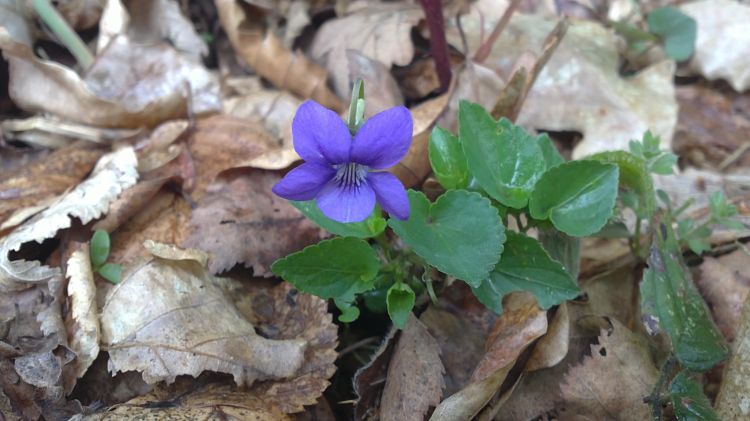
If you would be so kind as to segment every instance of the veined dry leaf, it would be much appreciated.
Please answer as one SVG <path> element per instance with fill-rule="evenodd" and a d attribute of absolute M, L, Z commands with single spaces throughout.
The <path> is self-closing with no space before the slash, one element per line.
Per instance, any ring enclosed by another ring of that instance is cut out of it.
<path fill-rule="evenodd" d="M 404 329 L 401 333 L 389 364 L 380 409 L 380 418 L 384 420 L 409 420 L 422 421 L 429 408 L 439 403 L 444 385 L 443 375 L 444 369 L 440 359 L 438 343 L 429 333 L 427 328 L 411 313 Z"/>
<path fill-rule="evenodd" d="M 101 312 L 102 336 L 110 356 L 110 372 L 134 370 L 141 372 L 147 384 L 159 381 L 173 382 L 178 375 L 187 374 L 196 377 L 206 370 L 232 374 L 237 385 L 251 384 L 257 380 L 291 378 L 303 364 L 308 341 L 303 339 L 271 340 L 259 336 L 252 325 L 232 304 L 221 287 L 230 280 L 212 277 L 198 262 L 191 260 L 168 260 L 156 257 L 152 260 L 127 268 L 122 281 L 109 292 Z"/>
<path fill-rule="evenodd" d="M 211 254 L 208 267 L 213 274 L 225 271 L 240 263 L 252 268 L 256 276 L 271 276 L 270 266 L 275 260 L 320 240 L 321 230 L 285 200 L 279 198 L 271 192 L 271 187 L 282 178 L 277 173 L 258 170 L 245 170 L 237 173 L 208 187 L 206 196 L 202 199 L 199 206 L 193 212 L 184 246 L 203 250 Z"/>
<path fill-rule="evenodd" d="M 566 404 L 565 419 L 609 419 L 641 421 L 650 418 L 650 407 L 642 401 L 651 391 L 659 375 L 658 371 L 651 358 L 647 341 L 630 331 L 615 319 L 610 319 L 613 329 L 610 334 L 604 329 L 599 337 L 599 343 L 591 346 L 591 355 L 585 358 L 581 364 L 570 369 L 560 387 Z"/>
<path fill-rule="evenodd" d="M 430 419 L 436 421 L 462 419 L 470 419 L 480 411 L 499 390 L 517 359 L 527 347 L 547 331 L 547 319 L 546 312 L 540 309 L 533 297 L 526 293 L 512 293 L 503 298 L 503 313 L 497 320 L 487 341 L 486 353 L 475 369 L 470 383 L 460 391 L 441 402 Z"/>
<path fill-rule="evenodd" d="M 347 97 L 350 92 L 349 77 L 344 69 L 349 69 L 347 50 L 356 50 L 366 57 L 380 62 L 388 68 L 395 64 L 404 66 L 410 63 L 414 54 L 414 47 L 411 40 L 411 29 L 424 17 L 421 8 L 414 4 L 369 2 L 359 1 L 349 5 L 344 16 L 326 22 L 316 34 L 311 49 L 311 55 L 315 60 L 326 62 L 325 67 L 334 79 L 335 91 L 341 96 Z"/>
<path fill-rule="evenodd" d="M 4 222 L 8 218 L 22 209 L 38 205 L 61 194 L 81 181 L 105 152 L 103 148 L 94 147 L 86 142 L 77 142 L 52 153 L 17 170 L 5 172 L 0 178 L 0 221 Z"/>
<path fill-rule="evenodd" d="M 285 47 L 281 41 L 272 32 L 253 24 L 248 20 L 240 1 L 234 0 L 215 0 L 221 24 L 228 36 L 234 48 L 247 64 L 251 66 L 259 75 L 267 79 L 276 86 L 304 98 L 311 98 L 328 108 L 341 112 L 345 107 L 342 101 L 326 87 L 326 74 L 324 70 L 300 53 L 294 53 Z"/>
<path fill-rule="evenodd" d="M 716 401 L 716 410 L 721 420 L 742 420 L 750 416 L 750 405 L 748 401 L 748 378 L 747 374 L 750 370 L 750 300 L 746 300 L 737 329 L 737 334 L 729 361 L 724 369 L 723 380 Z"/>
<path fill-rule="evenodd" d="M 750 34 L 746 29 L 746 24 L 750 18 L 750 6 L 737 2 L 726 0 L 703 0 L 680 5 L 682 11 L 696 20 L 697 30 L 695 52 L 690 62 L 692 68 L 712 80 L 721 78 L 726 79 L 735 90 L 743 91 L 750 87 L 750 61 L 747 56 L 739 46 L 746 46 L 750 44 Z"/>
<path fill-rule="evenodd" d="M 74 372 L 72 378 L 66 379 L 65 389 L 68 394 L 72 390 L 75 380 L 83 376 L 99 354 L 100 328 L 96 300 L 96 288 L 94 282 L 94 276 L 90 261 L 88 244 L 82 244 L 81 248 L 75 251 L 67 262 L 66 278 L 68 278 L 67 293 L 69 300 L 70 311 L 65 321 L 68 335 L 68 346 L 76 355 Z"/>
<path fill-rule="evenodd" d="M 742 310 L 750 295 L 750 278 L 747 273 L 747 269 L 750 265 L 750 256 L 745 249 L 741 248 L 729 254 L 718 257 L 705 257 L 700 267 L 701 276 L 696 277 L 696 285 L 708 303 L 717 326 L 727 340 L 733 342 L 741 321 Z"/>
<path fill-rule="evenodd" d="M 53 237 L 59 230 L 70 226 L 72 218 L 78 218 L 84 225 L 107 211 L 109 204 L 125 189 L 135 184 L 138 175 L 136 170 L 137 162 L 135 154 L 130 146 L 103 156 L 96 165 L 91 176 L 65 195 L 59 201 L 16 229 L 0 241 L 0 291 L 8 291 L 29 288 L 33 282 L 42 281 L 58 274 L 59 269 L 41 265 L 39 261 L 10 260 L 9 252 L 19 250 L 24 243 L 35 241 L 40 243 L 44 240 Z"/>

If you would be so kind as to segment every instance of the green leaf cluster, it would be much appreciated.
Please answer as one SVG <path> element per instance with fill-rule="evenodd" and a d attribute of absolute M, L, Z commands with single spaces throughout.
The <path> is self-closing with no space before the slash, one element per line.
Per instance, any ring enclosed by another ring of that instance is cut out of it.
<path fill-rule="evenodd" d="M 686 60 L 692 56 L 694 52 L 697 32 L 697 24 L 695 20 L 675 7 L 668 6 L 654 9 L 646 16 L 647 30 L 642 29 L 626 21 L 610 22 L 615 31 L 623 37 L 627 43 L 628 50 L 636 54 L 642 54 L 656 43 L 661 43 L 667 56 L 673 60 L 680 61 Z"/>
<path fill-rule="evenodd" d="M 92 265 L 92 269 L 102 277 L 110 282 L 115 284 L 119 283 L 121 279 L 122 269 L 121 265 L 106 262 L 110 252 L 110 236 L 105 230 L 96 230 L 90 242 L 90 260 Z"/>

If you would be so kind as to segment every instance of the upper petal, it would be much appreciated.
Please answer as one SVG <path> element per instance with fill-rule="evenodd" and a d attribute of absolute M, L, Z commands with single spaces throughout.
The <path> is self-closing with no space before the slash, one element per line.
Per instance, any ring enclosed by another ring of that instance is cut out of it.
<path fill-rule="evenodd" d="M 367 120 L 357 132 L 351 151 L 351 161 L 368 166 L 375 169 L 383 169 L 394 165 L 403 158 L 408 150 L 412 140 L 413 121 L 409 110 L 401 105 L 379 113 Z"/>
<path fill-rule="evenodd" d="M 368 180 L 375 193 L 377 201 L 386 212 L 400 220 L 405 220 L 409 218 L 409 200 L 405 188 L 396 176 L 387 172 L 372 172 L 368 174 Z"/>
<path fill-rule="evenodd" d="M 317 204 L 322 213 L 329 218 L 342 223 L 357 222 L 364 220 L 372 213 L 375 203 L 375 193 L 368 183 L 364 181 L 357 186 L 343 186 L 333 179 L 324 187 L 317 197 Z"/>
<path fill-rule="evenodd" d="M 299 107 L 292 122 L 292 129 L 294 149 L 305 161 L 323 164 L 340 164 L 348 161 L 352 140 L 349 130 L 343 120 L 334 112 L 309 99 Z"/>
<path fill-rule="evenodd" d="M 275 194 L 283 198 L 290 200 L 311 200 L 318 194 L 328 181 L 330 181 L 335 175 L 335 170 L 331 167 L 327 165 L 322 165 L 312 162 L 306 162 L 287 173 L 272 189 Z"/>

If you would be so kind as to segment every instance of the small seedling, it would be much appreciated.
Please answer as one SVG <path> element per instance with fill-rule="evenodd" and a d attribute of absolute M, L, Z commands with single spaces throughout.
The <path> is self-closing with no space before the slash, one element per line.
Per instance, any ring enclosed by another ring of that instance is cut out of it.
<path fill-rule="evenodd" d="M 105 230 L 96 230 L 91 240 L 90 249 L 90 258 L 93 270 L 108 281 L 115 284 L 119 283 L 121 279 L 122 268 L 120 264 L 106 263 L 110 250 L 110 236 Z"/>

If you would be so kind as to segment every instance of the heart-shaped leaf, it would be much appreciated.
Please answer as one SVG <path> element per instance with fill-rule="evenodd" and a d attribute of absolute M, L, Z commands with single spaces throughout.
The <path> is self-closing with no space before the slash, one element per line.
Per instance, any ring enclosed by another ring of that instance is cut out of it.
<path fill-rule="evenodd" d="M 380 207 L 376 206 L 372 214 L 364 221 L 351 223 L 343 223 L 335 221 L 325 216 L 318 208 L 314 200 L 309 201 L 290 201 L 290 203 L 319 226 L 332 234 L 343 236 L 348 236 L 360 238 L 369 238 L 374 237 L 382 233 L 386 226 L 386 221 L 381 215 Z"/>
<path fill-rule="evenodd" d="M 467 101 L 461 101 L 459 108 L 459 138 L 470 169 L 479 184 L 490 196 L 506 206 L 519 209 L 525 207 L 535 184 L 545 171 L 547 167 L 538 139 L 504 118 L 498 121 L 494 120 L 481 105 L 471 103 Z"/>
<path fill-rule="evenodd" d="M 595 161 L 584 160 L 567 162 L 550 169 L 538 181 L 529 201 L 529 210 L 532 217 L 539 220 L 549 219 L 557 229 L 569 235 L 580 237 L 590 235 L 599 231 L 611 216 L 617 195 L 619 170 L 616 165 L 602 163 Z"/>
<path fill-rule="evenodd" d="M 469 183 L 470 177 L 464 153 L 457 137 L 448 131 L 439 127 L 435 127 L 430 136 L 428 154 L 433 172 L 439 183 L 446 189 L 459 189 L 466 188 Z"/>
<path fill-rule="evenodd" d="M 547 309 L 562 302 L 576 297 L 581 291 L 575 281 L 560 263 L 552 259 L 537 240 L 523 234 L 507 231 L 507 238 L 501 260 L 478 288 L 473 288 L 473 292 L 482 303 L 497 313 L 501 312 L 501 297 L 509 292 L 522 290 L 530 292 L 536 299 L 541 308 Z"/>
<path fill-rule="evenodd" d="M 387 307 L 388 313 L 394 325 L 400 329 L 404 328 L 415 302 L 415 293 L 408 285 L 399 282 L 392 285 L 389 289 L 387 295 Z"/>
<path fill-rule="evenodd" d="M 505 240 L 505 229 L 496 209 L 490 203 L 488 199 L 477 193 L 460 190 L 450 190 L 443 195 L 432 205 L 423 193 L 411 190 L 408 193 L 411 211 L 410 218 L 405 221 L 390 219 L 388 223 L 400 238 L 428 263 L 443 272 L 477 286 L 487 277 L 500 258 Z"/>
<path fill-rule="evenodd" d="M 671 58 L 677 61 L 681 61 L 690 58 L 694 51 L 697 31 L 697 24 L 695 20 L 678 9 L 673 7 L 658 7 L 648 14 L 647 19 L 648 27 L 650 32 L 659 36 L 663 41 L 666 54 Z"/>

